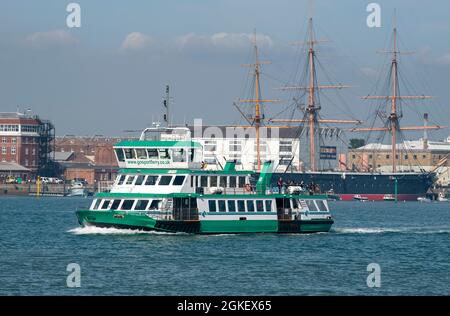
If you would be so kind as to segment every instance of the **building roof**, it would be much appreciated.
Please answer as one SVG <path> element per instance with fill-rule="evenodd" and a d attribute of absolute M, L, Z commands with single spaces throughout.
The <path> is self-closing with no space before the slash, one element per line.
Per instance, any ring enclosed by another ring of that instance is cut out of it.
<path fill-rule="evenodd" d="M 7 172 L 11 171 L 12 172 L 30 172 L 31 170 L 18 164 L 14 162 L 0 162 L 0 171 Z"/>
<path fill-rule="evenodd" d="M 32 115 L 28 113 L 12 112 L 0 112 L 0 119 L 15 119 L 35 120 L 39 121 L 39 117 L 36 115 Z"/>
<path fill-rule="evenodd" d="M 35 116 L 18 112 L 0 112 L 0 118 L 35 118 Z"/>
<path fill-rule="evenodd" d="M 72 152 L 55 152 L 51 154 L 54 154 L 54 160 L 59 162 L 61 161 L 65 161 L 69 160 L 72 157 L 74 153 Z"/>
<path fill-rule="evenodd" d="M 450 152 L 450 142 L 446 141 L 428 141 L 428 148 L 425 149 L 423 139 L 411 141 L 405 141 L 402 143 L 396 145 L 397 149 L 402 150 L 409 150 L 407 151 L 414 150 L 421 151 L 425 150 L 434 151 L 446 151 Z M 355 150 L 362 151 L 372 150 L 379 151 L 387 151 L 391 149 L 391 145 L 389 144 L 374 143 L 370 143 L 358 148 Z"/>

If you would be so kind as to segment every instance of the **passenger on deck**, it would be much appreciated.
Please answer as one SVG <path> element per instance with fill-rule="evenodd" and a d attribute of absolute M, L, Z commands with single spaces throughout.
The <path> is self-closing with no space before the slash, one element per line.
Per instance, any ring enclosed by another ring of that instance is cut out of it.
<path fill-rule="evenodd" d="M 282 193 L 283 183 L 283 179 L 280 177 L 277 182 L 278 189 L 280 194 Z"/>
<path fill-rule="evenodd" d="M 320 193 L 320 188 L 319 184 L 315 184 L 314 188 L 314 192 L 316 193 Z"/>

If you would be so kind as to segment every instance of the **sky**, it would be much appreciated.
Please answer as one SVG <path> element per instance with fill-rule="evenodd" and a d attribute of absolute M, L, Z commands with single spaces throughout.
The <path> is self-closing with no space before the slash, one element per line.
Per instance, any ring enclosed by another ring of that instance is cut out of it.
<path fill-rule="evenodd" d="M 99 135 L 118 136 L 127 135 L 126 130 L 139 130 L 161 119 L 165 85 L 170 84 L 173 101 L 171 110 L 173 124 L 192 123 L 194 118 L 202 118 L 205 124 L 237 124 L 243 121 L 233 105 L 235 101 L 246 96 L 248 69 L 241 65 L 252 62 L 251 37 L 256 29 L 261 59 L 270 60 L 271 64 L 263 65 L 262 97 L 280 99 L 279 103 L 265 105 L 266 117 L 275 116 L 292 102 L 292 95 L 276 88 L 286 84 L 296 84 L 294 74 L 303 50 L 291 43 L 305 38 L 307 17 L 313 15 L 317 38 L 328 40 L 319 46 L 318 57 L 328 76 L 319 77 L 322 84 L 343 83 L 352 86 L 338 96 L 329 95 L 321 100 L 323 118 L 356 118 L 369 122 L 375 105 L 361 100 L 361 96 L 373 93 L 379 71 L 389 62 L 389 57 L 376 52 L 387 48 L 391 33 L 395 8 L 401 50 L 415 52 L 401 57 L 401 68 L 409 88 L 401 91 L 436 96 L 429 102 L 414 102 L 404 106 L 403 125 L 420 125 L 422 112 L 430 112 L 430 122 L 441 125 L 450 125 L 450 91 L 448 87 L 450 75 L 450 21 L 448 17 L 450 2 L 446 0 L 421 1 L 417 0 L 316 0 L 311 10 L 310 0 L 210 0 L 94 1 L 78 0 L 81 10 L 81 28 L 69 28 L 66 24 L 68 1 L 56 0 L 28 1 L 1 1 L 0 8 L 0 112 L 13 112 L 30 108 L 34 114 L 54 122 L 57 135 Z M 368 28 L 366 7 L 373 1 L 381 6 L 381 27 Z M 441 139 L 450 135 L 448 129 L 430 133 L 432 138 Z M 410 139 L 418 136 L 412 132 Z"/>

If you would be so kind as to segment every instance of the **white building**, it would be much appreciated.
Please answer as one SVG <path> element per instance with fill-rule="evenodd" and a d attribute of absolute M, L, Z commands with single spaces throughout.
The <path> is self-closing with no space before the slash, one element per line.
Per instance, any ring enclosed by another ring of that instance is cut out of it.
<path fill-rule="evenodd" d="M 257 149 L 255 133 L 255 128 L 238 128 L 226 126 L 202 126 L 198 128 L 194 127 L 190 127 L 193 140 L 199 142 L 203 147 L 204 160 L 208 169 L 219 169 L 224 165 L 227 160 L 236 160 L 237 164 L 237 169 L 248 170 L 253 170 L 257 169 Z M 265 161 L 270 160 L 274 162 L 275 171 L 284 172 L 288 166 L 294 170 L 299 170 L 303 167 L 300 158 L 300 143 L 298 135 L 299 131 L 298 128 L 284 128 L 280 129 L 266 128 L 260 127 L 260 156 L 261 164 Z"/>

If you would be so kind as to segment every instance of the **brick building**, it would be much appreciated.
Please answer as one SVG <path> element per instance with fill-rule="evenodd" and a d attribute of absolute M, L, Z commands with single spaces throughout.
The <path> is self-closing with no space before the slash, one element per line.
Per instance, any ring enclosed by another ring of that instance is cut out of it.
<path fill-rule="evenodd" d="M 70 180 L 78 178 L 84 179 L 90 184 L 106 181 L 112 181 L 117 173 L 118 167 L 115 155 L 113 150 L 113 146 L 125 138 L 96 136 L 91 137 L 73 136 L 56 137 L 55 146 L 55 157 L 59 158 L 57 160 L 63 170 L 63 175 L 65 179 Z"/>
<path fill-rule="evenodd" d="M 3 112 L 0 115 L 0 162 L 7 162 L 16 163 L 30 170 L 33 175 L 49 168 L 51 158 L 49 154 L 51 151 L 54 129 L 50 122 L 42 120 L 37 116 L 18 112 L 13 113 Z"/>
<path fill-rule="evenodd" d="M 70 152 L 75 154 L 75 156 L 82 157 L 86 157 L 97 164 L 102 165 L 112 165 L 117 166 L 117 164 L 113 149 L 113 145 L 123 140 L 125 138 L 96 136 L 91 137 L 75 136 L 68 136 L 56 137 L 55 146 L 55 152 Z"/>

